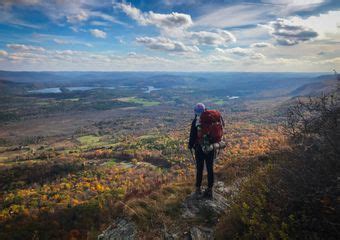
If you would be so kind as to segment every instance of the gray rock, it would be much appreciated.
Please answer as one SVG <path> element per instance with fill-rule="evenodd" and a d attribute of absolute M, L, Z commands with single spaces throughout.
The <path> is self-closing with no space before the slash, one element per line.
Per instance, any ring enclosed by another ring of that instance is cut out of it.
<path fill-rule="evenodd" d="M 179 240 L 180 238 L 178 234 L 174 233 L 169 233 L 165 232 L 164 236 L 164 240 Z"/>
<path fill-rule="evenodd" d="M 188 219 L 193 219 L 198 220 L 199 218 L 203 225 L 209 225 L 207 226 L 215 225 L 218 220 L 219 216 L 225 212 L 229 205 L 228 198 L 235 190 L 234 186 L 230 187 L 226 187 L 223 182 L 217 182 L 214 188 L 213 193 L 213 199 L 206 199 L 199 197 L 194 193 L 188 196 L 182 204 L 182 217 Z M 189 235 L 186 239 L 195 240 L 210 240 L 214 239 L 214 232 L 212 228 L 210 228 L 199 226 L 194 226 L 190 228 Z"/>
<path fill-rule="evenodd" d="M 136 225 L 134 223 L 122 218 L 115 220 L 113 224 L 106 229 L 102 234 L 98 236 L 98 240 L 132 240 L 136 239 L 137 229 Z"/>
<path fill-rule="evenodd" d="M 190 230 L 190 239 L 193 240 L 212 240 L 214 239 L 213 234 L 213 230 L 209 228 L 197 227 L 192 227 Z"/>
<path fill-rule="evenodd" d="M 199 217 L 199 215 L 203 212 L 209 213 L 217 216 L 223 213 L 224 211 L 228 206 L 227 198 L 223 195 L 227 190 L 224 186 L 222 182 L 218 182 L 218 187 L 215 187 L 213 194 L 213 199 L 209 199 L 197 198 L 196 194 L 194 193 L 193 193 L 187 197 L 187 199 L 183 202 L 182 207 L 182 217 L 187 218 L 194 218 Z M 218 190 L 220 189 L 224 190 L 222 191 Z"/>

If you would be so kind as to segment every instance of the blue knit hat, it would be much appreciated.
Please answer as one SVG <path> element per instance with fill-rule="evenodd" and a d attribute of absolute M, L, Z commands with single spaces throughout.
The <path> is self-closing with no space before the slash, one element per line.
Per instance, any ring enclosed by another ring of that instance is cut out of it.
<path fill-rule="evenodd" d="M 197 115 L 201 115 L 201 112 L 202 114 L 205 110 L 206 109 L 204 104 L 202 103 L 197 103 L 194 109 L 195 114 Z"/>

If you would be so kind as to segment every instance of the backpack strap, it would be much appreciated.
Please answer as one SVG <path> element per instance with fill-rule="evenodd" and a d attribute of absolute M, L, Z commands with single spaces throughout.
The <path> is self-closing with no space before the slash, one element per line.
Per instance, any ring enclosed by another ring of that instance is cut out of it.
<path fill-rule="evenodd" d="M 223 118 L 221 114 L 221 122 L 223 127 L 225 127 L 225 123 Z"/>

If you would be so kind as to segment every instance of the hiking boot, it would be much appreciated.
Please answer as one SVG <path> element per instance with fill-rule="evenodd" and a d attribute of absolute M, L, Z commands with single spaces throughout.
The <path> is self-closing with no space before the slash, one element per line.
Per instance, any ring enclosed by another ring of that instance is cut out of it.
<path fill-rule="evenodd" d="M 204 191 L 203 196 L 203 198 L 209 199 L 213 199 L 213 193 L 212 188 L 208 188 Z"/>

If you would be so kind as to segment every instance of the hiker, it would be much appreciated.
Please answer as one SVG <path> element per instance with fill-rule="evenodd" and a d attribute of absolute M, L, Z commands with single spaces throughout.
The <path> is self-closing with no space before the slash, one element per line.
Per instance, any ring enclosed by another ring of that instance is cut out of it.
<path fill-rule="evenodd" d="M 194 109 L 195 115 L 193 122 L 192 120 L 189 142 L 188 146 L 190 150 L 195 149 L 196 169 L 196 192 L 195 190 L 196 196 L 202 196 L 210 199 L 213 197 L 214 173 L 213 167 L 214 161 L 216 154 L 216 150 L 224 147 L 226 145 L 220 144 L 222 139 L 223 132 L 223 128 L 224 123 L 220 113 L 215 110 L 207 110 L 203 103 L 197 103 Z M 201 187 L 204 165 L 205 161 L 207 171 L 208 179 L 208 186 L 202 195 Z"/>

